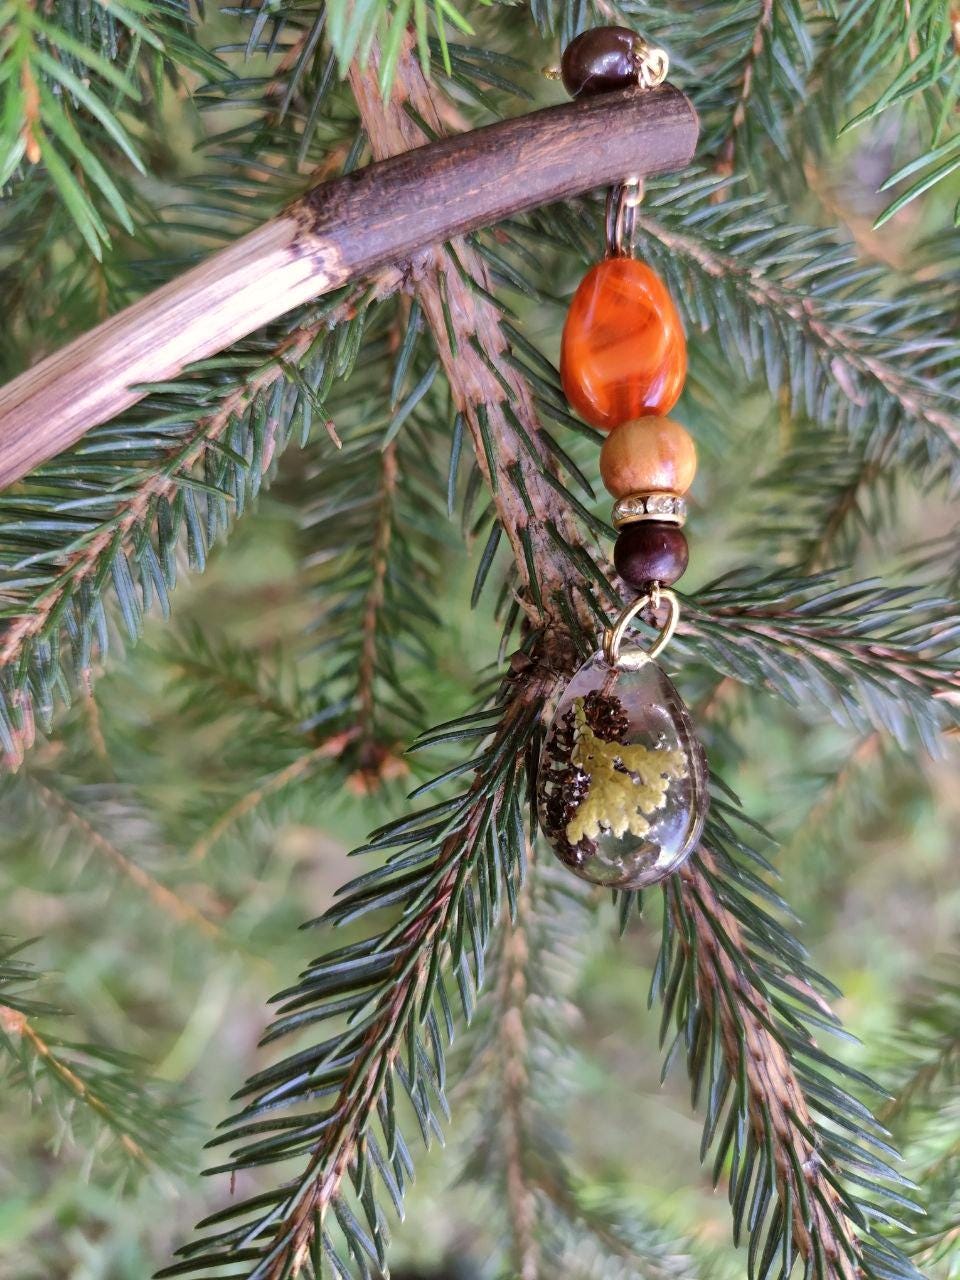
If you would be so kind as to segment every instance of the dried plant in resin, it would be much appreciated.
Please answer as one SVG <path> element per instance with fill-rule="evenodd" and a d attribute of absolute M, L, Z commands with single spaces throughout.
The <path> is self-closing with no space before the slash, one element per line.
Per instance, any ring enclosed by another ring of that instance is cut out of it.
<path fill-rule="evenodd" d="M 541 825 L 561 861 L 583 878 L 606 886 L 633 889 L 656 882 L 681 865 L 698 841 L 707 808 L 707 773 L 702 749 L 694 734 L 689 715 L 672 683 L 653 661 L 633 670 L 611 668 L 600 653 L 580 668 L 563 695 L 545 740 L 538 783 L 538 802 Z"/>

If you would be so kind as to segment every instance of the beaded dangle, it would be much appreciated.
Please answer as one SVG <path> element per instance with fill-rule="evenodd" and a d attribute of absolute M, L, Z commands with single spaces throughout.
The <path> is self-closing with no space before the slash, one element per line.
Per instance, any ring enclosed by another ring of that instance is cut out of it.
<path fill-rule="evenodd" d="M 636 889 L 659 881 L 682 865 L 700 839 L 708 805 L 708 774 L 704 754 L 680 695 L 655 660 L 677 627 L 679 603 L 671 588 L 687 567 L 686 495 L 696 472 L 696 449 L 687 429 L 667 416 L 681 394 L 686 374 L 686 341 L 676 308 L 660 276 L 633 256 L 633 231 L 643 183 L 629 176 L 608 194 L 605 259 L 589 270 L 575 292 L 563 331 L 560 368 L 563 390 L 572 408 L 591 425 L 608 434 L 600 453 L 600 477 L 614 499 L 613 522 L 618 531 L 612 558 L 619 577 L 638 594 L 604 636 L 600 649 L 579 669 L 563 693 L 545 739 L 538 782 L 540 824 L 561 861 L 582 878 L 614 888 Z M 585 31 L 564 50 L 560 74 L 570 95 L 656 87 L 667 76 L 667 56 L 624 27 Z M 666 621 L 652 649 L 624 644 L 631 622 L 644 611 L 658 620 L 665 609 Z"/>

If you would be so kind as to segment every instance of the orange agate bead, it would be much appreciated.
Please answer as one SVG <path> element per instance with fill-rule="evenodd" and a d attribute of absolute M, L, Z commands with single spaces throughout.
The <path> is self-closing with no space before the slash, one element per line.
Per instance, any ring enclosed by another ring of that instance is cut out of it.
<path fill-rule="evenodd" d="M 663 415 L 673 407 L 681 392 L 686 374 L 686 343 L 681 321 L 670 295 L 659 276 L 646 265 L 632 258 L 610 258 L 594 266 L 585 276 L 573 298 L 562 336 L 560 371 L 564 392 L 571 406 L 590 424 L 606 432 L 625 422 L 648 414 Z"/>

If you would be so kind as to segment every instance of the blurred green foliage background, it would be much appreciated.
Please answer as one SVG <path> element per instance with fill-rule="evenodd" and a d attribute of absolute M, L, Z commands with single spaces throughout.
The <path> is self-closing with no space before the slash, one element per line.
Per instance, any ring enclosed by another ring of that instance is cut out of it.
<path fill-rule="evenodd" d="M 313 689 L 344 680 L 337 651 L 317 647 L 329 619 L 324 574 L 369 553 L 363 542 L 339 551 L 311 538 L 310 502 L 336 494 L 338 449 L 322 430 L 306 452 L 287 451 L 276 478 L 201 575 L 182 576 L 172 624 L 152 615 L 139 645 L 112 658 L 0 794 L 0 929 L 37 940 L 25 955 L 44 972 L 35 993 L 69 1012 L 37 1024 L 138 1055 L 175 1134 L 171 1168 L 137 1177 L 107 1135 L 40 1077 L 32 1107 L 14 1053 L 0 1104 L 0 1277 L 4 1280 L 143 1280 L 189 1236 L 195 1220 L 256 1185 L 254 1175 L 203 1177 L 205 1142 L 231 1095 L 271 1052 L 256 1048 L 266 1022 L 265 1002 L 321 950 L 321 937 L 297 926 L 321 914 L 356 867 L 345 856 L 371 829 L 400 811 L 404 794 L 429 771 L 399 731 L 371 777 L 334 759 L 294 770 L 309 734 L 303 715 Z M 707 688 L 681 686 L 700 718 L 711 755 L 752 815 L 781 842 L 782 893 L 803 921 L 802 936 L 817 963 L 845 992 L 836 1009 L 861 1042 L 842 1046 L 843 1057 L 894 1087 L 902 1075 L 904 1007 L 955 953 L 960 910 L 956 855 L 960 808 L 955 741 L 935 761 L 826 720 L 815 708 L 792 709 L 761 690 L 728 689 L 706 709 Z M 576 957 L 564 993 L 569 1035 L 559 1062 L 539 1066 L 566 1081 L 554 1119 L 576 1153 L 587 1196 L 641 1209 L 672 1235 L 695 1242 L 689 1276 L 742 1276 L 743 1260 L 731 1250 L 724 1190 L 712 1191 L 699 1162 L 700 1122 L 690 1109 L 682 1069 L 660 1080 L 657 1021 L 645 1004 L 660 909 L 654 901 L 619 941 L 613 909 L 603 909 L 591 933 L 569 939 Z M 689 530 L 693 554 L 686 591 L 743 562 L 784 564 L 804 531 L 804 494 L 795 497 L 799 534 L 789 527 L 790 477 L 770 480 L 802 430 L 780 406 L 722 369 L 710 340 L 692 339 L 690 385 L 677 413 L 697 435 L 701 461 Z M 453 517 L 436 538 L 431 511 L 431 579 L 444 582 L 426 665 L 403 637 L 395 652 L 399 681 L 413 698 L 410 723 L 424 729 L 469 708 L 477 680 L 496 663 L 500 630 L 490 617 L 494 586 L 470 609 L 470 588 L 483 547 Z M 395 1275 L 467 1280 L 489 1274 L 494 1234 L 483 1191 L 459 1181 L 466 1141 L 477 1122 L 475 1100 L 455 1090 L 449 1145 L 422 1160 L 393 1252 Z M 846 227 L 858 252 L 900 266 L 918 243 L 949 221 L 954 194 L 944 186 L 874 231 L 886 198 L 875 189 L 896 164 L 902 141 L 884 116 L 811 164 L 802 216 Z M 823 557 L 853 575 L 903 576 L 914 548 L 950 532 L 952 495 L 946 484 L 922 486 L 905 473 L 883 481 Z M 153 164 L 152 194 L 188 201 L 206 169 L 194 142 L 234 123 L 237 113 L 219 109 L 200 115 L 173 95 L 165 100 L 170 129 Z M 581 268 L 558 252 L 551 257 L 553 299 L 509 298 L 525 330 L 555 356 L 564 305 Z M 332 419 L 346 447 L 389 422 L 387 408 L 370 417 L 368 375 L 362 367 L 337 395 Z M 531 72 L 521 77 L 541 102 L 560 97 L 532 68 L 556 58 L 556 47 L 506 30 L 501 42 L 525 55 Z M 446 471 L 447 437 L 421 425 L 403 465 Z M 52 315 L 45 339 L 52 346 L 94 319 L 96 291 L 85 283 L 64 322 Z M 4 355 L 11 371 L 37 355 L 33 326 L 17 320 Z M 908 1172 L 957 1135 L 907 1130 Z M 563 443 L 595 481 L 596 446 L 573 436 Z M 240 38 L 230 15 L 211 20 L 204 38 L 216 45 Z M 715 411 L 718 378 L 732 404 L 720 420 Z M 422 513 L 413 505 L 397 517 L 414 531 Z M 427 400 L 417 417 L 441 416 L 437 401 Z M 956 1274 L 958 1264 L 948 1258 L 932 1274 Z M 293 765 L 290 786 L 274 784 Z M 480 33 L 496 42 L 496 22 Z"/>

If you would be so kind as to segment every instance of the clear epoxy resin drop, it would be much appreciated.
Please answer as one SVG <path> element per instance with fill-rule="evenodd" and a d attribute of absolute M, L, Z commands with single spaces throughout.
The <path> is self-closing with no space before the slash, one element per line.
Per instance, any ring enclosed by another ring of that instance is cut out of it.
<path fill-rule="evenodd" d="M 631 890 L 654 884 L 681 866 L 700 839 L 708 805 L 707 772 L 704 754 L 685 706 L 671 681 L 652 660 L 633 670 L 610 666 L 601 652 L 596 654 L 578 670 L 563 694 L 544 742 L 538 781 L 539 821 L 559 859 L 579 876 L 596 884 Z"/>

